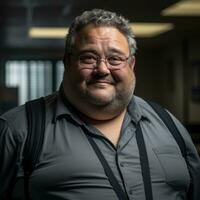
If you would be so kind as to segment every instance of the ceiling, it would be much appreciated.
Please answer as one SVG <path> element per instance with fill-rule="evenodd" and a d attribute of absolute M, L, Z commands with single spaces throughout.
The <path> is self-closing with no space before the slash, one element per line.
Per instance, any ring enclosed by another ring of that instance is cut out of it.
<path fill-rule="evenodd" d="M 0 29 L 1 27 L 0 38 L 1 48 L 6 48 L 10 49 L 15 48 L 24 48 L 28 49 L 41 48 L 46 48 L 50 47 L 57 48 L 63 47 L 64 43 L 62 39 L 32 39 L 28 37 L 28 28 L 31 26 L 43 26 L 50 27 L 48 26 L 56 27 L 54 26 L 66 27 L 70 24 L 74 17 L 78 15 L 85 10 L 95 8 L 103 8 L 109 10 L 118 12 L 130 20 L 130 22 L 167 22 L 174 23 L 175 27 L 172 31 L 167 32 L 159 36 L 152 38 L 138 38 L 139 44 L 148 47 L 164 45 L 168 43 L 169 39 L 174 40 L 182 38 L 197 37 L 200 35 L 200 17 L 167 17 L 161 16 L 161 11 L 171 5 L 177 2 L 179 0 L 55 0 L 0 0 Z"/>

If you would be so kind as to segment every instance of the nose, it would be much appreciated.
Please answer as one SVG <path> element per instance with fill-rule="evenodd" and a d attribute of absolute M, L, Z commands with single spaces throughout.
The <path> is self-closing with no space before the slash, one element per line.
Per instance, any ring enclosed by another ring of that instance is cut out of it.
<path fill-rule="evenodd" d="M 107 66 L 107 62 L 106 59 L 103 58 L 99 59 L 99 60 L 95 69 L 96 71 L 101 73 L 104 74 L 109 74 L 110 72 L 110 71 Z"/>

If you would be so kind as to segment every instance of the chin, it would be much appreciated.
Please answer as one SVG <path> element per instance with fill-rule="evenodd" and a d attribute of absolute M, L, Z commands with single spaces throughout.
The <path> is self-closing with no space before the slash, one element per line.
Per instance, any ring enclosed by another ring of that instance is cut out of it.
<path fill-rule="evenodd" d="M 108 105 L 108 104 L 112 103 L 112 102 L 115 98 L 116 95 L 115 94 L 113 91 L 87 91 L 85 96 L 89 102 L 90 102 L 95 105 L 102 106 Z"/>
<path fill-rule="evenodd" d="M 98 97 L 94 96 L 96 97 L 90 97 L 89 100 L 93 105 L 100 106 L 106 106 L 112 103 L 113 101 L 113 99 L 109 98 L 102 97 Z"/>

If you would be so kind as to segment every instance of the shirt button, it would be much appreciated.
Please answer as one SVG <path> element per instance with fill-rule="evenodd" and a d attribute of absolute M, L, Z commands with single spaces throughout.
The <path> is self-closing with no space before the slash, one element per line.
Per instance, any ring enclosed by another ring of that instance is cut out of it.
<path fill-rule="evenodd" d="M 124 167 L 124 163 L 121 162 L 120 165 L 122 167 Z"/>

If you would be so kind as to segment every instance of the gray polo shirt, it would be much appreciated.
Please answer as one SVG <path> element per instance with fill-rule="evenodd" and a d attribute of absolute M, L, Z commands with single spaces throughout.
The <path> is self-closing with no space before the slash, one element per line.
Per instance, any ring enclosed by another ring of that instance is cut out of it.
<path fill-rule="evenodd" d="M 187 164 L 182 156 L 179 148 L 171 134 L 162 121 L 147 103 L 140 98 L 134 96 L 130 103 L 124 120 L 118 145 L 116 147 L 99 131 L 89 124 L 85 124 L 90 135 L 92 136 L 111 167 L 118 181 L 128 196 L 130 200 L 145 200 L 144 188 L 142 179 L 138 148 L 135 135 L 136 124 L 140 123 L 146 145 L 149 161 L 152 184 L 153 196 L 154 200 L 179 200 L 186 199 L 186 192 L 189 187 L 191 176 L 195 184 L 200 178 L 200 161 L 195 148 L 189 135 L 183 126 L 172 116 L 174 121 L 182 135 L 185 141 L 187 148 Z M 114 200 L 118 199 L 106 176 L 102 166 L 81 127 L 84 123 L 77 117 L 75 109 L 63 100 L 58 92 L 50 96 L 46 97 L 46 125 L 43 148 L 37 165 L 30 178 L 30 193 L 33 200 Z M 12 179 L 17 165 L 17 178 L 23 177 L 22 158 L 23 146 L 26 138 L 27 130 L 25 111 L 25 106 L 20 106 L 1 116 L 0 121 L 0 199 L 2 199 Z"/>

